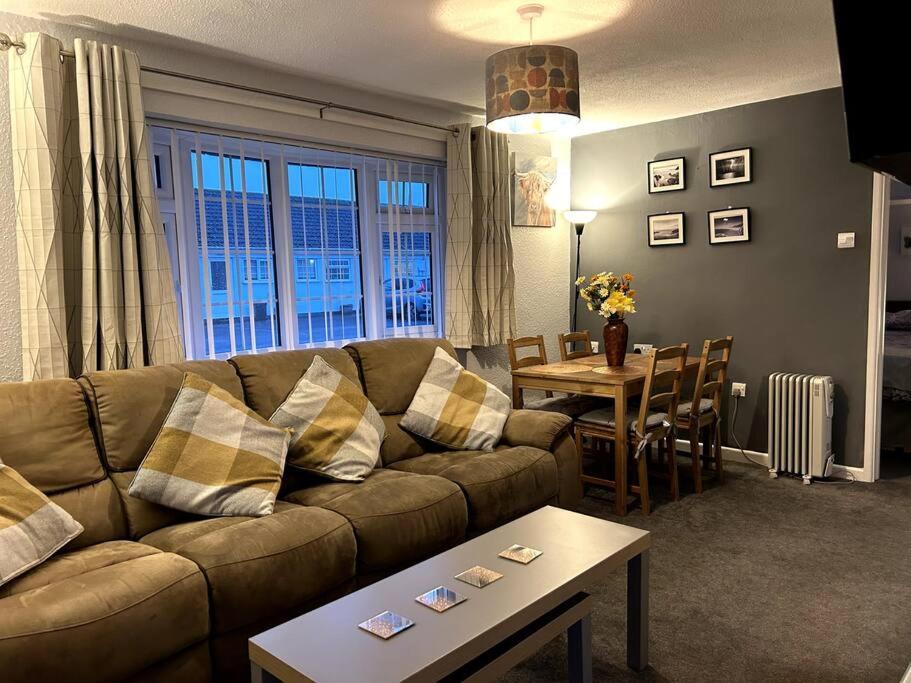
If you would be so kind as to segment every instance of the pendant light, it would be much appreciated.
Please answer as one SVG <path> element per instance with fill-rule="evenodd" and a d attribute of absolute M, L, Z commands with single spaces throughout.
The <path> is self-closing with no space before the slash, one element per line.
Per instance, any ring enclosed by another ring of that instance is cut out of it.
<path fill-rule="evenodd" d="M 529 45 L 505 49 L 492 55 L 486 61 L 486 113 L 487 127 L 494 132 L 520 134 L 550 133 L 578 123 L 580 118 L 578 54 L 573 50 L 562 46 L 533 44 L 533 21 L 541 17 L 544 7 L 538 4 L 520 6 L 517 11 L 522 19 L 529 22 Z"/>

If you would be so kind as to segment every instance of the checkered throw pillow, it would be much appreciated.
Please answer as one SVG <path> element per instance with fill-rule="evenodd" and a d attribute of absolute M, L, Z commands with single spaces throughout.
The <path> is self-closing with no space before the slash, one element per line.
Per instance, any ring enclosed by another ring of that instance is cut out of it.
<path fill-rule="evenodd" d="M 43 562 L 64 545 L 83 531 L 83 527 L 59 506 L 51 501 L 40 491 L 24 480 L 17 472 L 0 461 L 0 586 Z"/>
<path fill-rule="evenodd" d="M 280 485 L 291 432 L 268 422 L 225 390 L 195 374 L 188 372 L 161 429 L 136 473 L 129 490 L 131 496 L 194 514 L 210 516 L 262 516 L 271 514 Z"/>
<path fill-rule="evenodd" d="M 288 459 L 290 465 L 333 479 L 345 481 L 362 481 L 372 472 L 378 460 L 380 447 L 385 434 L 385 426 L 379 414 L 360 388 L 328 364 L 323 358 L 316 356 L 309 368 L 270 419 L 274 424 L 292 429 L 292 436 Z"/>
<path fill-rule="evenodd" d="M 400 423 L 402 428 L 440 444 L 459 450 L 492 450 L 499 441 L 511 406 L 510 398 L 491 384 L 465 369 L 442 348 L 437 348 L 433 358 L 412 401 Z"/>

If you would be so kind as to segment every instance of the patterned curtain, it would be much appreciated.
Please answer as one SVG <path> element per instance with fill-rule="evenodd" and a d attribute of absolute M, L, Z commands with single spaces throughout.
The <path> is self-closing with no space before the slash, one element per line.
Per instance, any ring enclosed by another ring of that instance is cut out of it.
<path fill-rule="evenodd" d="M 514 335 L 515 326 L 514 277 L 510 214 L 510 179 L 508 137 L 480 127 L 471 130 L 466 126 L 460 126 L 458 136 L 451 136 L 448 142 L 447 190 L 448 196 L 446 271 L 446 335 L 457 349 L 502 344 Z"/>
<path fill-rule="evenodd" d="M 491 132 L 485 126 L 471 130 L 472 179 L 472 252 L 474 307 L 472 318 L 472 344 L 478 346 L 491 346 L 505 343 L 513 334 L 516 324 L 515 318 L 513 253 L 511 239 L 510 202 L 510 180 L 508 139 L 506 135 Z"/>
<path fill-rule="evenodd" d="M 60 60 L 58 41 L 41 33 L 26 34 L 24 55 L 10 51 L 10 80 L 24 380 L 70 376 L 97 369 L 113 369 L 175 362 L 183 358 L 170 265 L 152 179 L 136 55 L 120 48 L 77 39 L 74 44 L 75 60 Z"/>
<path fill-rule="evenodd" d="M 447 136 L 447 243 L 445 259 L 445 334 L 455 348 L 471 348 L 473 300 L 472 254 L 472 201 L 471 132 L 469 124 L 458 124 L 458 134 Z"/>

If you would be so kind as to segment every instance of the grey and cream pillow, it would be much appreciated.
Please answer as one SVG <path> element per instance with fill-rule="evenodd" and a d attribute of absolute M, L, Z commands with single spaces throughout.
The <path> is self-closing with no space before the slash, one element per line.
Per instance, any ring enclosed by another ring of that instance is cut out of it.
<path fill-rule="evenodd" d="M 17 472 L 0 461 L 0 586 L 41 563 L 83 531 L 83 527 L 59 506 L 51 501 L 40 491 L 25 480 Z"/>
<path fill-rule="evenodd" d="M 492 450 L 500 440 L 505 423 L 510 413 L 511 401 L 505 394 L 491 384 L 465 369 L 442 348 L 437 348 L 433 358 L 412 401 L 400 423 L 402 428 L 437 443 L 459 450 Z"/>
<path fill-rule="evenodd" d="M 348 481 L 362 481 L 373 471 L 379 458 L 379 452 L 385 433 L 385 426 L 379 414 L 360 388 L 328 364 L 323 358 L 316 356 L 311 365 L 270 419 L 275 424 L 293 430 L 288 459 L 289 465 L 337 480 Z"/>
<path fill-rule="evenodd" d="M 136 473 L 129 489 L 130 496 L 194 514 L 210 516 L 262 516 L 271 514 L 280 487 L 291 432 L 269 422 L 222 388 L 189 371 L 159 432 Z"/>

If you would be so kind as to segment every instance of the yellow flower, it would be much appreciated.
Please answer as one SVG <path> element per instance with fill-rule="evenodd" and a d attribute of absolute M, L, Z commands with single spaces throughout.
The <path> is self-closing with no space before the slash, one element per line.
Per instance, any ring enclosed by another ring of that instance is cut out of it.
<path fill-rule="evenodd" d="M 623 279 L 629 282 L 634 280 L 634 276 L 630 273 L 628 272 L 624 274 Z"/>
<path fill-rule="evenodd" d="M 585 282 L 586 278 L 584 275 L 579 277 L 575 280 L 575 285 L 578 286 Z"/>

